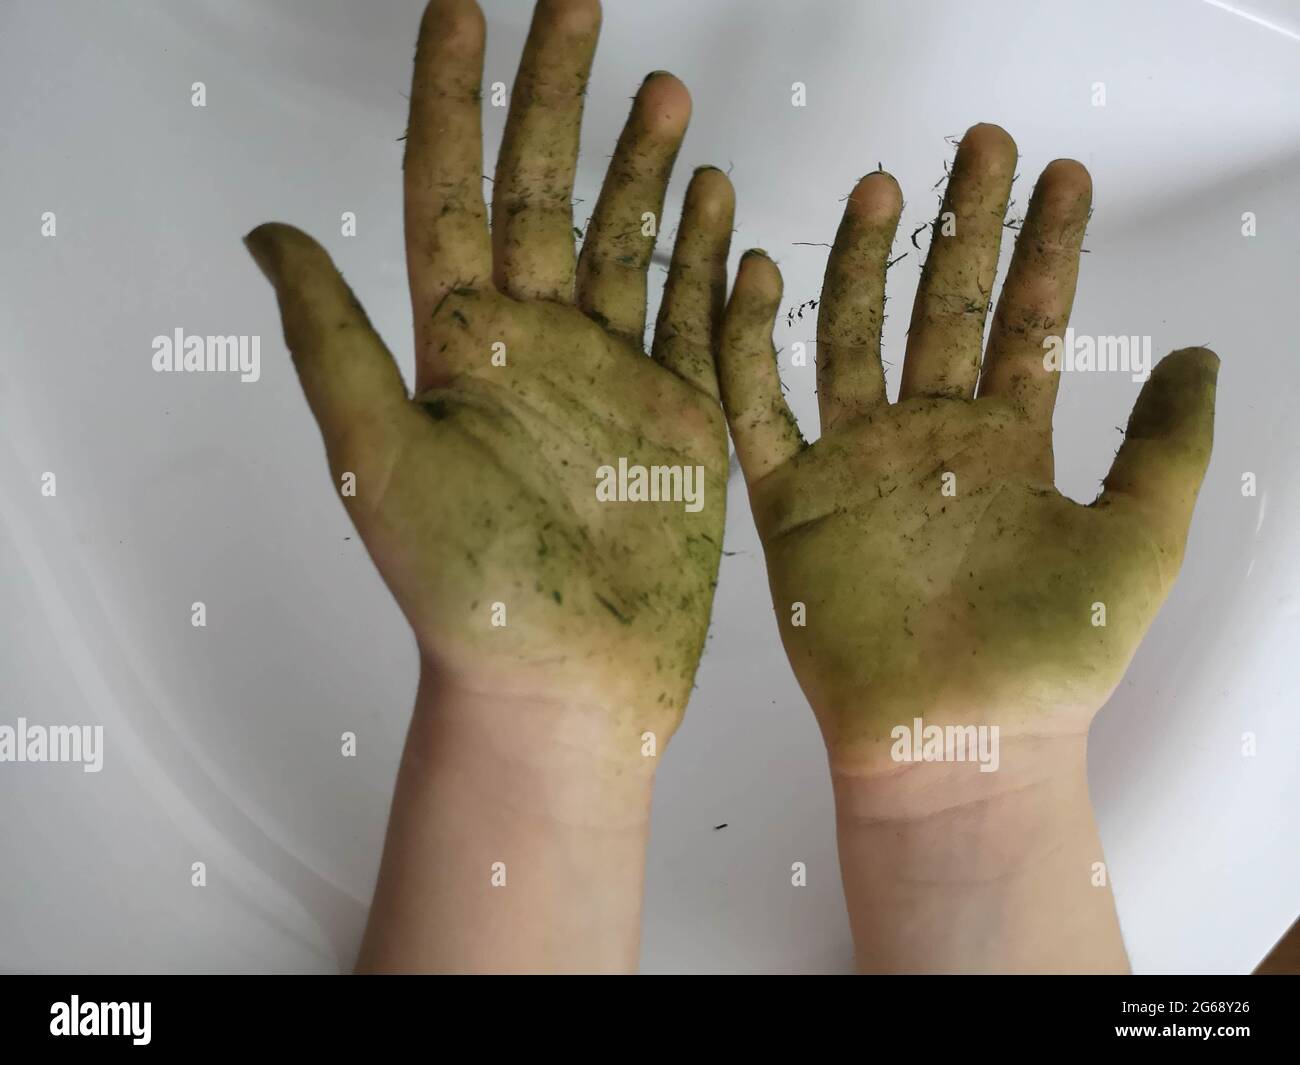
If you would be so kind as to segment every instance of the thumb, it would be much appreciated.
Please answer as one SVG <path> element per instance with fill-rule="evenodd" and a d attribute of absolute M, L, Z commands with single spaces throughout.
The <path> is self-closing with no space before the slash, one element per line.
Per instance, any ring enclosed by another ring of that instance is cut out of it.
<path fill-rule="evenodd" d="M 1181 560 L 1194 505 L 1209 461 L 1213 437 L 1213 421 L 1219 358 L 1207 348 L 1186 348 L 1170 354 L 1157 365 L 1141 391 L 1129 421 L 1124 442 L 1113 463 L 1097 506 L 1133 506 L 1144 514 L 1159 543 Z"/>
<path fill-rule="evenodd" d="M 338 466 L 388 455 L 395 431 L 407 409 L 405 386 L 393 358 L 372 327 L 364 311 L 322 247 L 299 229 L 279 223 L 267 223 L 252 230 L 245 238 L 246 246 L 276 291 L 286 341 L 307 400 L 320 427 L 331 461 Z"/>

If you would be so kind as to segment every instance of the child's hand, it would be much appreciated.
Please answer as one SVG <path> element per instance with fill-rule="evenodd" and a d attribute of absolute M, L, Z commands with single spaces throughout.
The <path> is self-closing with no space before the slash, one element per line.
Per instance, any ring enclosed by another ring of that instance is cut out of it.
<path fill-rule="evenodd" d="M 414 628 L 427 665 L 447 683 L 466 691 L 607 706 L 616 743 L 637 759 L 643 729 L 667 739 L 685 706 L 707 627 L 722 539 L 727 451 L 712 356 L 721 315 L 734 200 L 728 179 L 717 169 L 699 170 L 690 185 L 651 353 L 645 354 L 646 278 L 670 172 L 691 112 L 687 89 L 670 74 L 654 74 L 641 86 L 576 262 L 571 202 L 581 111 L 601 14 L 595 2 L 540 2 L 514 89 L 495 177 L 491 234 L 483 202 L 480 98 L 484 35 L 482 16 L 471 2 L 432 3 L 420 31 L 404 169 L 407 248 L 417 355 L 416 398 L 410 399 L 391 356 L 321 246 L 289 225 L 267 224 L 250 233 L 246 242 L 278 291 L 287 344 L 324 437 L 334 482 L 378 567 Z M 621 458 L 631 467 L 667 467 L 680 498 L 662 502 L 602 502 L 596 497 L 600 467 L 619 468 Z"/>
<path fill-rule="evenodd" d="M 851 770 L 882 757 L 892 728 L 913 722 L 999 724 L 1004 734 L 1082 733 L 1118 682 L 1178 572 L 1194 502 L 1210 455 L 1217 357 L 1203 348 L 1184 349 L 1163 360 L 1143 388 L 1101 497 L 1085 507 L 1054 488 L 1051 432 L 1058 373 L 1044 369 L 1044 338 L 1065 333 L 1092 194 L 1089 174 L 1079 163 L 1058 159 L 1039 178 L 1002 293 L 981 368 L 983 333 L 1017 153 L 1005 131 L 985 124 L 968 131 L 959 148 L 942 208 L 951 221 L 936 224 L 910 327 L 899 403 L 886 400 L 880 352 L 885 271 L 902 204 L 899 187 L 887 173 L 869 174 L 852 193 L 828 264 L 819 312 L 817 366 L 822 436 L 806 447 L 781 396 L 770 335 L 782 287 L 777 267 L 761 253 L 744 257 L 727 311 L 722 358 L 723 396 L 766 554 L 774 603 L 788 656 L 822 726 L 834 762 Z"/>

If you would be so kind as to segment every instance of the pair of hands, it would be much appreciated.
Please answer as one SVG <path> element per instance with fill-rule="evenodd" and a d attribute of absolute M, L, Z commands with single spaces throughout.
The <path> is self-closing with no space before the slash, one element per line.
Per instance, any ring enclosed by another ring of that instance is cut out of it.
<path fill-rule="evenodd" d="M 469 692 L 603 706 L 607 725 L 584 739 L 600 759 L 639 761 L 646 730 L 666 741 L 684 713 L 708 623 L 723 534 L 728 424 L 748 483 L 785 647 L 838 767 L 852 774 L 881 764 L 891 727 L 912 721 L 997 724 L 1013 736 L 1080 735 L 1114 688 L 1175 578 L 1211 443 L 1217 357 L 1198 347 L 1167 356 L 1144 385 L 1101 497 L 1084 507 L 1054 489 L 1051 433 L 1058 374 L 1043 368 L 1044 339 L 1066 330 L 1092 189 L 1082 165 L 1058 159 L 1039 177 L 985 346 L 984 333 L 1017 151 L 998 126 L 976 125 L 962 139 L 943 200 L 956 232 L 935 230 L 912 314 L 899 402 L 887 402 L 880 351 L 886 269 L 903 201 L 895 180 L 877 171 L 853 188 L 827 266 L 816 335 L 821 438 L 806 445 L 782 397 L 771 333 L 781 297 L 780 271 L 763 252 L 745 253 L 728 300 L 725 276 L 735 201 L 725 174 L 706 167 L 691 178 L 650 354 L 643 349 L 652 238 L 642 234 L 647 213 L 657 221 L 691 107 L 685 87 L 669 74 L 653 74 L 641 85 L 578 254 L 570 207 L 583 100 L 601 18 L 597 0 L 541 0 L 525 46 L 494 178 L 491 227 L 482 197 L 481 85 L 485 23 L 473 0 L 433 0 L 420 27 L 404 170 L 406 237 L 418 364 L 414 399 L 361 307 L 318 244 L 289 225 L 262 225 L 246 241 L 278 294 L 287 342 L 323 436 L 336 485 L 352 473 L 356 494 L 343 497 L 364 542 L 415 631 L 425 665 L 442 683 Z M 692 513 L 679 502 L 599 502 L 596 470 L 619 462 L 704 468 L 704 508 Z M 1106 604 L 1106 625 L 1094 625 L 1093 603 Z"/>

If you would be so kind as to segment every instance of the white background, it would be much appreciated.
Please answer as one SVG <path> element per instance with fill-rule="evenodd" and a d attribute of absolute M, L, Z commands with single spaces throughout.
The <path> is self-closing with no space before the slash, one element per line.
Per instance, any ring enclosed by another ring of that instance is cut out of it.
<path fill-rule="evenodd" d="M 0 722 L 104 724 L 105 768 L 96 776 L 67 765 L 0 765 L 0 968 L 11 970 L 328 971 L 350 968 L 375 874 L 392 782 L 417 677 L 412 639 L 338 503 L 282 341 L 271 292 L 239 241 L 254 224 L 277 218 L 311 231 L 330 249 L 410 378 L 412 356 L 402 240 L 400 158 L 419 0 L 110 2 L 5 0 L 0 15 L 0 633 Z M 689 171 L 706 161 L 730 170 L 739 197 L 734 252 L 761 245 L 782 264 L 788 307 L 818 296 L 826 249 L 794 242 L 830 242 L 852 183 L 882 161 L 906 193 L 885 341 L 892 387 L 919 265 L 907 235 L 932 217 L 950 137 L 979 120 L 1003 124 L 1020 144 L 1019 209 L 1047 160 L 1074 155 L 1092 170 L 1097 195 L 1073 322 L 1078 333 L 1151 335 L 1156 353 L 1206 343 L 1223 356 L 1216 444 L 1181 579 L 1122 686 L 1091 731 L 1090 778 L 1126 940 L 1136 971 L 1249 971 L 1300 909 L 1299 563 L 1297 554 L 1300 359 L 1294 325 L 1300 266 L 1300 6 L 1244 0 L 1237 12 L 1203 2 L 608 2 L 588 100 L 574 222 L 583 226 L 632 94 L 647 71 L 669 68 L 691 86 L 696 110 L 666 209 L 674 224 Z M 644 971 L 849 971 L 853 960 L 836 865 L 832 808 L 820 737 L 781 651 L 744 491 L 733 477 L 719 594 L 693 703 L 659 773 L 647 884 Z M 1092 499 L 1139 387 L 1123 374 L 1065 376 L 1057 418 L 1058 484 L 1068 495 Z M 174 331 L 263 336 L 262 381 L 151 372 L 151 338 Z M 490 0 L 486 82 L 511 82 L 532 5 Z M 816 435 L 812 370 L 784 367 L 793 409 Z M 808 318 L 777 330 L 777 347 L 814 338 Z M 489 173 L 505 111 L 486 108 Z M 342 731 L 359 734 L 359 758 L 339 757 Z M 808 887 L 789 886 L 793 860 L 809 864 Z M 207 862 L 208 887 L 190 887 L 191 862 Z M 357 212 L 357 237 L 339 236 L 341 212 Z M 790 106 L 791 82 L 807 83 L 808 107 Z M 192 82 L 207 84 L 207 108 L 190 106 Z M 44 471 L 57 473 L 57 498 L 39 495 Z M 207 603 L 207 628 L 189 625 L 195 600 Z M 57 213 L 57 238 L 39 234 L 44 211 Z M 1242 497 L 1242 472 L 1257 474 L 1258 496 Z M 1258 236 L 1241 236 L 1244 211 L 1256 212 Z M 1258 755 L 1242 757 L 1245 732 L 1257 736 Z"/>

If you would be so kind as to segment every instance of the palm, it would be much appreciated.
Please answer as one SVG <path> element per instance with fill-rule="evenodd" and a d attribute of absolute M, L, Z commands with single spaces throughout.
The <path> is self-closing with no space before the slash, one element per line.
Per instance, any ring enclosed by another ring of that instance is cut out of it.
<path fill-rule="evenodd" d="M 721 543 L 726 460 L 725 425 L 717 402 L 572 308 L 512 301 L 495 293 L 470 291 L 451 295 L 436 316 L 453 376 L 419 396 L 386 492 L 372 511 L 362 511 L 357 524 L 425 649 L 470 683 L 483 685 L 505 669 L 535 671 L 538 682 L 561 692 L 598 678 L 604 690 L 628 676 L 638 678 L 636 696 L 675 710 L 684 704 L 705 632 Z M 622 458 L 630 465 L 669 465 L 706 471 L 701 510 L 688 512 L 683 501 L 601 503 L 596 497 L 596 470 Z M 491 364 L 492 344 L 506 336 L 505 365 Z"/>
<path fill-rule="evenodd" d="M 640 88 L 577 257 L 570 209 L 583 101 L 600 19 L 597 4 L 539 3 L 520 65 L 494 181 L 491 227 L 483 201 L 480 96 L 485 26 L 475 4 L 429 6 L 417 49 L 404 168 L 407 256 L 415 328 L 416 398 L 411 400 L 390 356 L 323 250 L 307 236 L 282 224 L 258 227 L 247 242 L 277 288 L 289 348 L 324 437 L 333 474 L 364 541 L 415 630 L 423 656 L 447 681 L 481 693 L 516 694 L 630 710 L 623 720 L 672 731 L 684 707 L 705 634 L 721 544 L 727 454 L 713 357 L 723 305 L 734 196 L 725 175 L 713 168 L 698 170 L 689 185 L 650 356 L 641 348 L 646 323 L 647 275 L 671 169 L 689 117 L 690 96 L 672 75 L 654 74 Z M 625 466 L 674 470 L 680 495 L 660 501 L 597 497 L 598 473 Z"/>
<path fill-rule="evenodd" d="M 981 368 L 983 326 L 1016 155 L 1011 139 L 998 128 L 976 126 L 961 143 L 943 206 L 957 222 L 951 238 L 936 230 L 913 312 L 899 402 L 887 402 L 880 353 L 885 270 L 902 200 L 891 177 L 872 173 L 854 189 L 828 265 L 818 320 L 818 396 L 823 432 L 816 444 L 805 446 L 781 398 L 769 334 L 780 291 L 779 273 L 765 256 L 746 256 L 728 308 L 722 358 L 723 396 L 767 558 L 771 591 L 786 650 L 835 755 L 851 758 L 918 716 L 941 723 L 994 723 L 1035 732 L 1080 731 L 1114 688 L 1177 574 L 1192 506 L 1210 451 L 1216 357 L 1200 348 L 1180 351 L 1161 362 L 1139 396 L 1124 444 L 1099 499 L 1085 507 L 1054 488 L 1051 431 L 1057 375 L 1043 367 L 1043 338 L 1062 333 L 1068 321 L 1091 187 L 1085 170 L 1070 161 L 1052 163 L 1039 181 L 1013 258 Z"/>
<path fill-rule="evenodd" d="M 882 734 L 921 704 L 931 718 L 962 721 L 971 706 L 995 708 L 1003 722 L 1044 707 L 1094 709 L 1116 684 L 1173 576 L 1138 514 L 1082 506 L 1061 495 L 1035 466 L 1044 442 L 1005 405 L 957 400 L 908 400 L 830 433 L 755 486 L 753 501 L 767 556 L 773 596 L 791 660 L 814 707 L 823 708 L 823 726 L 841 742 Z M 805 625 L 792 624 L 795 601 L 805 602 Z"/>

